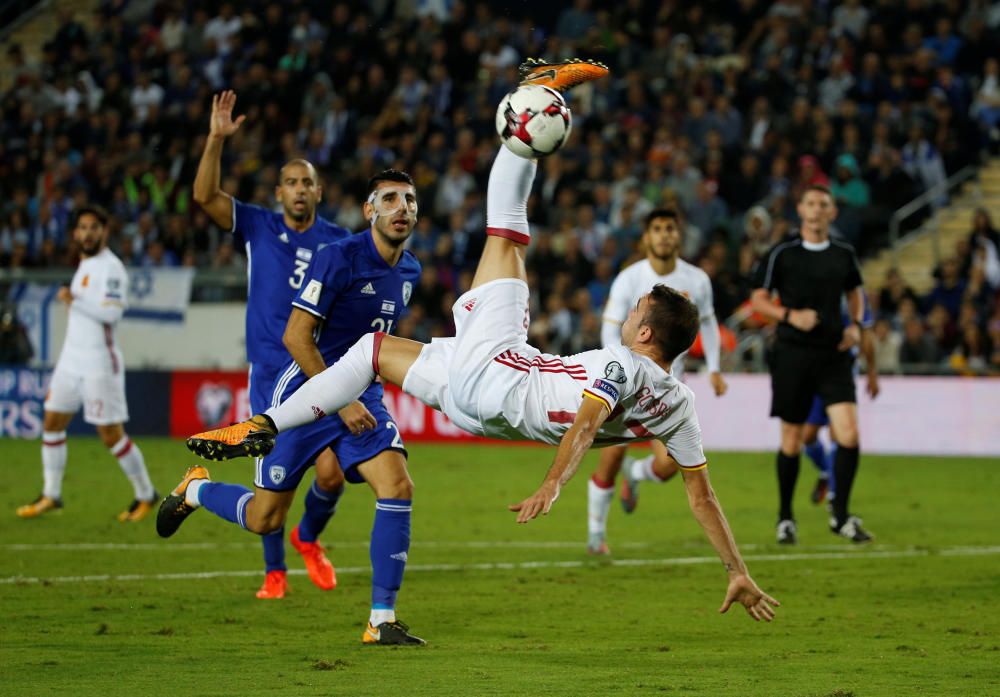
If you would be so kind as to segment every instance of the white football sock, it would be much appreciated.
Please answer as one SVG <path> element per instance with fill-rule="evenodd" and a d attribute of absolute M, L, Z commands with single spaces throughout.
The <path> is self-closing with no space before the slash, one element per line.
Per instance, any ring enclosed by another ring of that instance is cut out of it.
<path fill-rule="evenodd" d="M 385 622 L 395 622 L 396 618 L 394 609 L 378 609 L 372 608 L 371 611 L 369 622 L 371 626 L 376 628 L 381 624 Z"/>
<path fill-rule="evenodd" d="M 595 534 L 606 535 L 607 520 L 611 504 L 614 497 L 614 485 L 604 488 L 600 486 L 591 478 L 588 482 L 588 534 Z"/>
<path fill-rule="evenodd" d="M 658 483 L 662 483 L 662 479 L 656 475 L 654 469 L 655 455 L 651 454 L 644 458 L 635 460 L 631 464 L 631 468 L 632 479 L 642 481 L 652 481 Z"/>
<path fill-rule="evenodd" d="M 67 457 L 66 431 L 54 432 L 45 431 L 42 435 L 42 446 L 41 453 L 43 468 L 43 495 L 51 499 L 59 499 L 61 495 L 61 489 Z"/>
<path fill-rule="evenodd" d="M 124 435 L 117 443 L 110 448 L 110 452 L 117 459 L 122 470 L 132 484 L 136 500 L 149 501 L 154 497 L 154 488 L 147 471 L 143 456 L 138 446 L 133 443 L 128 436 Z"/>
<path fill-rule="evenodd" d="M 193 508 L 197 508 L 201 506 L 200 501 L 198 497 L 200 488 L 211 480 L 206 479 L 195 479 L 188 483 L 185 492 L 185 502 Z"/>
<path fill-rule="evenodd" d="M 270 408 L 265 412 L 273 421 L 279 432 L 312 422 L 326 415 L 335 413 L 358 399 L 375 379 L 376 373 L 373 362 L 378 350 L 375 344 L 376 334 L 368 333 L 357 341 L 337 362 L 302 385 L 295 393 L 279 406 Z M 379 341 L 385 335 L 379 333 Z"/>
<path fill-rule="evenodd" d="M 530 233 L 527 215 L 527 204 L 537 167 L 536 161 L 519 157 L 505 147 L 501 146 L 491 168 L 487 193 L 487 212 L 486 221 L 488 234 L 502 237 L 526 244 L 530 243 Z"/>

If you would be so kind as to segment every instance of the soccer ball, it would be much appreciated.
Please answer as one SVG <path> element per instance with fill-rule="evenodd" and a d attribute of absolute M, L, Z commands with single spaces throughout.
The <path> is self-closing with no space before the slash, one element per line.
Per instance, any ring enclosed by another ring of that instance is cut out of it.
<path fill-rule="evenodd" d="M 555 90 L 539 85 L 521 85 L 503 98 L 498 107 L 495 120 L 497 132 L 505 146 L 518 156 L 530 159 L 550 155 L 563 145 L 571 132 L 571 113 L 562 95 Z"/>

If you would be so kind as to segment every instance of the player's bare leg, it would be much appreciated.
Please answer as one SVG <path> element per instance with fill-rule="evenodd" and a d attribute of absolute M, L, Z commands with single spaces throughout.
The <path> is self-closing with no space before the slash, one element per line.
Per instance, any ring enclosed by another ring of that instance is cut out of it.
<path fill-rule="evenodd" d="M 62 508 L 61 490 L 67 456 L 66 430 L 73 418 L 74 413 L 44 411 L 41 457 L 43 468 L 43 491 L 33 502 L 21 506 L 16 509 L 16 514 L 23 518 L 33 518 Z"/>
<path fill-rule="evenodd" d="M 856 403 L 844 402 L 830 405 L 827 408 L 830 425 L 838 446 L 834 461 L 833 477 L 836 483 L 836 494 L 832 501 L 833 515 L 830 522 L 832 532 L 858 543 L 868 542 L 873 539 L 872 535 L 862 528 L 862 520 L 850 514 L 849 508 L 851 492 L 859 463 L 859 443 L 857 409 Z"/>
<path fill-rule="evenodd" d="M 402 452 L 395 450 L 385 450 L 356 468 L 376 495 L 375 517 L 370 545 L 370 554 L 373 576 L 371 613 L 362 640 L 364 644 L 384 644 L 423 645 L 425 641 L 409 633 L 406 625 L 398 621 L 395 614 L 396 596 L 402 583 L 410 542 L 410 519 L 412 507 L 413 483 L 407 471 L 406 459 Z"/>
<path fill-rule="evenodd" d="M 653 453 L 645 457 L 637 459 L 626 457 L 623 466 L 623 474 L 620 498 L 625 513 L 633 513 L 637 507 L 639 498 L 639 484 L 644 481 L 663 483 L 675 476 L 680 469 L 678 464 L 661 441 L 654 440 L 650 443 Z"/>

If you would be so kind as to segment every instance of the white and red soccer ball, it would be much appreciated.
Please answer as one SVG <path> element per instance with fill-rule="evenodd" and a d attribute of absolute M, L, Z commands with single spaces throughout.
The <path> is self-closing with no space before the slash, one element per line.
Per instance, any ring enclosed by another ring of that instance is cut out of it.
<path fill-rule="evenodd" d="M 497 131 L 504 145 L 518 156 L 530 159 L 550 155 L 562 146 L 570 135 L 572 124 L 571 113 L 562 95 L 553 89 L 539 85 L 526 84 L 518 87 L 503 98 L 498 107 L 495 121 Z"/>

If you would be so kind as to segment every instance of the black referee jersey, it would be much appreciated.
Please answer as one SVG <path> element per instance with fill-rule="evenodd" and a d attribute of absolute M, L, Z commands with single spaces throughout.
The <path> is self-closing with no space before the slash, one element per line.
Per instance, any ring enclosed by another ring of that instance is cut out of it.
<path fill-rule="evenodd" d="M 819 320 L 813 330 L 804 332 L 785 322 L 778 324 L 777 335 L 778 341 L 820 348 L 835 348 L 842 338 L 844 327 L 841 307 L 842 295 L 862 285 L 862 277 L 855 251 L 850 244 L 834 239 L 818 243 L 805 242 L 799 235 L 777 243 L 759 263 L 755 287 L 779 293 L 782 306 L 791 309 L 812 309 L 817 311 Z"/>

